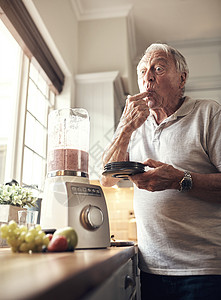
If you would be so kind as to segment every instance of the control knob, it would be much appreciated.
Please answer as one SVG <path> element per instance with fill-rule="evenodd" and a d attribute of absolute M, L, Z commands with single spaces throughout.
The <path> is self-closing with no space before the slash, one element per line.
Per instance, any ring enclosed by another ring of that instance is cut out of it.
<path fill-rule="evenodd" d="M 81 214 L 80 219 L 82 224 L 84 227 L 85 228 L 89 230 L 95 230 L 99 228 L 103 223 L 104 219 L 103 213 L 101 209 L 99 207 L 91 205 L 87 205 L 86 208 L 85 206 L 81 212 Z"/>

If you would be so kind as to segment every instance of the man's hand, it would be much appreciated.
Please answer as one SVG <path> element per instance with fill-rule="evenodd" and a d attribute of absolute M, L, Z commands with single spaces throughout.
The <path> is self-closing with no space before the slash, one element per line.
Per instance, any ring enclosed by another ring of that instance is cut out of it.
<path fill-rule="evenodd" d="M 150 159 L 142 163 L 149 167 L 151 168 L 151 169 L 143 173 L 134 175 L 135 176 L 130 176 L 130 180 L 134 182 L 139 189 L 145 189 L 152 192 L 156 191 L 160 191 L 168 189 L 179 189 L 179 181 L 183 178 L 184 174 L 185 173 L 173 167 L 173 166 L 157 161 Z"/>
<path fill-rule="evenodd" d="M 147 104 L 147 102 L 143 99 L 147 96 L 147 92 L 145 92 L 132 96 L 128 96 L 126 101 L 126 105 L 121 118 L 120 122 L 120 126 L 121 128 L 127 125 L 127 130 L 131 129 L 131 133 L 132 132 L 141 126 L 145 121 L 149 115 L 149 110 Z"/>

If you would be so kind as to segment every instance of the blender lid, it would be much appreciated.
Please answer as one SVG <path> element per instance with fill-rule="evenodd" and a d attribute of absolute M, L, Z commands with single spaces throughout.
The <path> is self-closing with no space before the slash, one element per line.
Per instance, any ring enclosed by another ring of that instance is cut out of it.
<path fill-rule="evenodd" d="M 123 161 L 119 162 L 113 162 L 109 163 L 104 166 L 104 171 L 102 174 L 102 175 L 107 176 L 109 176 L 117 178 L 126 178 L 129 176 L 134 175 L 139 173 L 143 173 L 145 170 L 145 165 L 141 163 L 137 162 L 127 161 Z"/>

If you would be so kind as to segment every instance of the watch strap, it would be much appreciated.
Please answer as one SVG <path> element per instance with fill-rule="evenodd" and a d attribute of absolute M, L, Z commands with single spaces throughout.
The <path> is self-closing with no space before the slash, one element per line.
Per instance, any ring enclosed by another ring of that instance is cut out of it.
<path fill-rule="evenodd" d="M 184 176 L 180 182 L 179 181 L 180 186 L 179 191 L 189 191 L 192 187 L 192 177 L 190 172 L 189 171 L 185 171 L 184 174 Z"/>

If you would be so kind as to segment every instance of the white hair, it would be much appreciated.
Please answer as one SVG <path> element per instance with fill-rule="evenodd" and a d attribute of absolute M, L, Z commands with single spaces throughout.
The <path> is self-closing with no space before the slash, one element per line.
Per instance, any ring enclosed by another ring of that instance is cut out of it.
<path fill-rule="evenodd" d="M 166 44 L 158 43 L 153 43 L 146 49 L 145 54 L 157 50 L 161 50 L 168 54 L 172 55 L 173 59 L 174 59 L 177 71 L 181 72 L 185 72 L 187 77 L 188 77 L 189 73 L 189 69 L 184 56 L 176 49 Z"/>

